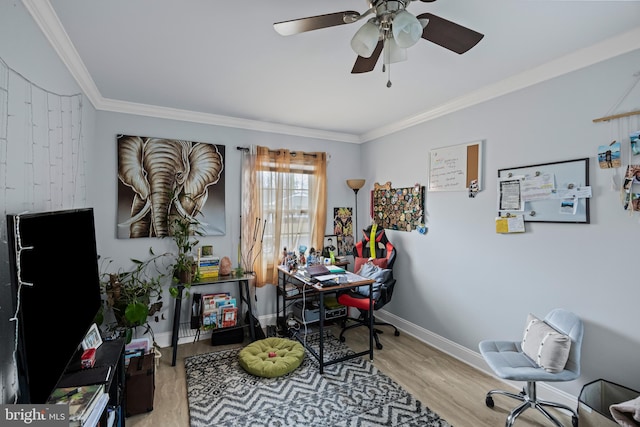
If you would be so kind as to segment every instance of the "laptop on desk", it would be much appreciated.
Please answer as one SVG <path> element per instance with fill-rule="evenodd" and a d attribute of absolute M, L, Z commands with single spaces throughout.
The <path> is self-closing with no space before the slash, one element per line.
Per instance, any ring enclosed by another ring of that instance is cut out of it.
<path fill-rule="evenodd" d="M 308 274 L 312 277 L 326 275 L 330 274 L 330 270 L 325 266 L 320 264 L 321 265 L 316 265 L 308 266 L 307 269 Z"/>

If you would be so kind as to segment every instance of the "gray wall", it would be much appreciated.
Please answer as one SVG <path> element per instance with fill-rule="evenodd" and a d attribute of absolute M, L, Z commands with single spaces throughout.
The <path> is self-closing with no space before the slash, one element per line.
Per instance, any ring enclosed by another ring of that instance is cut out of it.
<path fill-rule="evenodd" d="M 640 62 L 640 51 L 626 55 L 443 117 L 364 145 L 362 163 L 368 183 L 389 181 L 399 186 L 426 183 L 429 150 L 484 139 L 484 189 L 472 200 L 463 192 L 428 192 L 426 199 L 428 235 L 389 231 L 389 236 L 400 252 L 394 268 L 398 281 L 393 300 L 386 310 L 401 318 L 475 352 L 480 340 L 494 338 L 519 338 L 528 312 L 543 316 L 555 306 L 574 311 L 584 319 L 583 375 L 579 381 L 556 386 L 576 396 L 583 383 L 602 377 L 640 390 L 640 364 L 636 355 L 640 348 L 639 311 L 640 289 L 635 273 L 640 212 L 632 215 L 622 209 L 619 192 L 611 190 L 612 174 L 620 181 L 622 168 L 616 171 L 600 169 L 596 161 L 597 148 L 616 139 L 623 142 L 623 165 L 628 164 L 629 131 L 640 130 L 640 115 L 611 124 L 591 122 L 606 113 L 628 89 Z M 500 235 L 495 233 L 497 169 L 582 158 L 590 157 L 591 224 L 527 223 L 525 234 Z M 620 107 L 640 108 L 640 86 Z M 632 160 L 639 165 L 640 156 Z"/>
<path fill-rule="evenodd" d="M 427 338 L 436 337 L 476 356 L 478 341 L 488 337 L 519 338 L 528 311 L 543 316 L 550 308 L 561 306 L 577 312 L 586 322 L 582 379 L 557 388 L 576 396 L 582 383 L 602 377 L 640 390 L 640 371 L 635 357 L 640 341 L 637 302 L 640 296 L 634 275 L 635 245 L 639 216 L 631 216 L 621 208 L 618 193 L 610 190 L 611 171 L 601 171 L 595 161 L 597 147 L 617 138 L 618 129 L 606 124 L 593 124 L 590 120 L 605 114 L 627 88 L 640 60 L 638 51 L 362 145 L 357 145 L 97 111 L 86 105 L 82 128 L 89 152 L 88 205 L 95 207 L 99 253 L 126 267 L 129 258 L 143 256 L 150 245 L 161 251 L 169 242 L 147 239 L 133 241 L 115 239 L 116 165 L 115 136 L 120 133 L 181 138 L 226 145 L 226 199 L 228 235 L 204 239 L 220 254 L 229 254 L 234 262 L 240 213 L 239 178 L 240 154 L 234 147 L 254 144 L 330 153 L 328 207 L 353 205 L 353 192 L 344 185 L 345 178 L 364 177 L 368 182 L 359 196 L 359 224 L 362 228 L 368 221 L 368 193 L 374 182 L 391 182 L 396 186 L 426 185 L 429 149 L 485 139 L 483 191 L 473 200 L 464 193 L 428 193 L 426 199 L 428 235 L 390 231 L 389 236 L 400 252 L 395 269 L 399 284 L 393 300 L 386 308 L 388 313 Z M 497 169 L 589 156 L 593 191 L 591 225 L 555 224 L 527 224 L 527 233 L 518 235 L 497 235 L 494 230 Z M 0 56 L 8 65 L 47 89 L 63 93 L 77 93 L 78 88 L 20 3 L 0 2 Z M 0 250 L 0 282 L 0 359 L 3 403 L 12 401 L 12 364 L 10 350 L 13 340 L 8 307 L 7 247 L 3 243 Z M 273 287 L 265 287 L 257 290 L 259 315 L 266 317 L 275 312 Z M 168 320 L 154 326 L 159 334 L 168 337 Z M 20 211 L 19 203 L 3 206 L 4 213 Z"/>

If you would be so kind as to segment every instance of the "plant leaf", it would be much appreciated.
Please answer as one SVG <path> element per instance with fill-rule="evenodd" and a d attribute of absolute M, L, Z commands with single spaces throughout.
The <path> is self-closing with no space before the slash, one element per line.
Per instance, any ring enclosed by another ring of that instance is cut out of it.
<path fill-rule="evenodd" d="M 132 303 L 128 304 L 125 310 L 125 317 L 129 323 L 135 326 L 140 326 L 146 322 L 149 311 L 148 307 L 144 304 L 136 301 Z"/>

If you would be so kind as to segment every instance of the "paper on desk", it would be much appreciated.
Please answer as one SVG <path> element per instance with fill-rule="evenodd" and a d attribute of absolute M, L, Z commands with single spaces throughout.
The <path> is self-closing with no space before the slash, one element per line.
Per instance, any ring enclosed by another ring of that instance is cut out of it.
<path fill-rule="evenodd" d="M 337 274 L 327 274 L 329 275 L 315 276 L 314 278 L 321 282 L 323 281 L 334 280 L 339 277 L 338 276 Z"/>

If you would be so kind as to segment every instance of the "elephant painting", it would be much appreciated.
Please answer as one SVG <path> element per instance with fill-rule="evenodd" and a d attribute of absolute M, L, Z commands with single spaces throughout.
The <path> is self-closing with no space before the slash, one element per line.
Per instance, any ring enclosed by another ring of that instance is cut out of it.
<path fill-rule="evenodd" d="M 169 225 L 175 216 L 183 216 L 196 218 L 202 223 L 207 234 L 224 234 L 224 146 L 180 140 L 122 135 L 118 137 L 118 176 L 120 183 L 119 199 L 118 236 L 134 238 L 145 237 L 164 237 L 169 235 Z M 215 184 L 216 197 L 207 206 L 214 205 L 205 209 L 205 204 L 209 197 L 209 187 Z M 128 235 L 124 232 L 128 227 Z"/>

